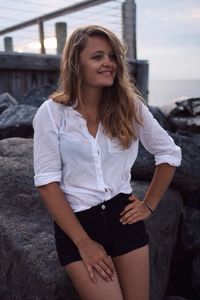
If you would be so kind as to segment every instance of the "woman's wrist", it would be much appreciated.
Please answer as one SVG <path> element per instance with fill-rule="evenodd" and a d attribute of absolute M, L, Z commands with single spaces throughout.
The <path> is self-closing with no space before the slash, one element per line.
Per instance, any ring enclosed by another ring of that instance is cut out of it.
<path fill-rule="evenodd" d="M 79 248 L 85 245 L 90 239 L 90 238 L 87 234 L 86 236 L 79 238 L 78 238 L 73 241 L 77 247 L 78 248 Z"/>
<path fill-rule="evenodd" d="M 153 209 L 151 205 L 146 201 L 144 200 L 143 202 L 150 212 L 153 213 L 155 209 Z"/>

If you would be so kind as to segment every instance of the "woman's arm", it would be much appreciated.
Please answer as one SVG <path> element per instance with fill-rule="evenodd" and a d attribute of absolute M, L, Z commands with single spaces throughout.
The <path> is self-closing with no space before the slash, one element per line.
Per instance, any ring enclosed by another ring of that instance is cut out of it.
<path fill-rule="evenodd" d="M 164 163 L 157 166 L 156 167 L 153 178 L 145 195 L 143 201 L 141 201 L 133 194 L 129 199 L 133 202 L 126 206 L 122 212 L 120 220 L 123 224 L 131 224 L 144 219 L 148 218 L 151 213 L 151 209 L 153 212 L 156 208 L 160 200 L 165 193 L 173 177 L 176 168 L 166 163 Z"/>
<path fill-rule="evenodd" d="M 147 203 L 154 211 L 157 206 L 161 198 L 162 198 L 166 191 L 173 178 L 175 171 L 176 168 L 166 163 L 162 163 L 164 164 L 157 165 L 155 170 L 154 175 L 147 191 L 143 200 L 146 204 Z"/>
<path fill-rule="evenodd" d="M 96 280 L 93 270 L 94 269 L 107 281 L 112 280 L 113 276 L 113 272 L 114 268 L 111 259 L 107 255 L 103 247 L 91 239 L 90 238 L 87 233 L 82 226 L 70 207 L 65 198 L 64 195 L 59 186 L 55 181 L 46 185 L 38 187 L 38 190 L 43 201 L 49 212 L 52 216 L 55 221 L 70 238 L 74 242 L 78 249 L 91 279 L 95 284 Z"/>
<path fill-rule="evenodd" d="M 127 205 L 121 214 L 120 221 L 124 224 L 131 224 L 140 220 L 146 219 L 154 210 L 157 206 L 160 200 L 166 191 L 174 175 L 175 167 L 181 165 L 181 149 L 175 144 L 173 140 L 168 134 L 160 125 L 150 112 L 148 108 L 141 102 L 139 104 L 139 112 L 143 125 L 137 124 L 137 128 L 138 138 L 143 145 L 147 151 L 154 155 L 156 167 L 152 180 L 146 193 L 144 197 L 143 201 L 138 200 L 133 194 L 129 199 L 133 202 L 131 204 Z"/>
<path fill-rule="evenodd" d="M 52 216 L 53 218 L 56 222 L 70 238 L 77 245 L 86 239 L 89 239 L 89 237 L 80 224 L 78 220 L 74 214 L 71 208 L 65 199 L 63 193 L 56 182 L 55 182 L 48 184 L 37 188 L 43 201 L 49 212 Z"/>

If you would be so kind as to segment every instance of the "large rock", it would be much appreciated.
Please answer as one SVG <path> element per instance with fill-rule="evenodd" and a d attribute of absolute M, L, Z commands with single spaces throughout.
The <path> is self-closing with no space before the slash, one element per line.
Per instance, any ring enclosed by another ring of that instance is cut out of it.
<path fill-rule="evenodd" d="M 192 263 L 192 286 L 194 290 L 200 299 L 200 190 L 199 188 L 198 195 L 198 203 L 199 207 L 190 207 L 189 205 L 184 207 L 183 212 L 183 221 L 181 229 L 182 230 L 181 234 L 182 240 L 183 245 L 186 252 L 190 256 Z"/>
<path fill-rule="evenodd" d="M 187 136 L 174 133 L 170 133 L 176 144 L 180 146 L 182 151 L 182 161 L 181 166 L 176 169 L 176 172 L 174 177 L 173 182 L 180 191 L 184 193 L 187 191 L 195 191 L 199 188 L 200 184 L 200 163 L 199 146 L 196 141 L 193 142 L 191 138 Z M 132 169 L 132 178 L 142 180 L 151 179 L 155 168 L 154 161 L 154 157 L 149 152 L 145 150 L 143 146 L 140 144 L 138 157 Z"/>
<path fill-rule="evenodd" d="M 177 101 L 176 103 L 176 107 L 170 112 L 170 115 L 183 116 L 195 116 L 199 114 L 200 114 L 200 98 L 188 98 L 181 101 Z"/>
<path fill-rule="evenodd" d="M 199 300 L 200 296 L 200 249 L 198 249 L 198 253 L 196 253 L 196 257 L 194 257 L 193 262 L 193 271 L 192 282 L 192 286 L 195 291 L 198 298 Z"/>
<path fill-rule="evenodd" d="M 177 101 L 176 103 L 176 107 L 170 112 L 168 116 L 168 120 L 171 125 L 173 129 L 177 131 L 184 130 L 189 132 L 200 133 L 200 98 L 189 98 L 182 101 Z"/>
<path fill-rule="evenodd" d="M 177 237 L 178 226 L 181 213 L 182 203 L 182 198 L 178 192 L 172 189 L 169 189 L 166 194 L 160 202 L 156 210 L 146 222 L 145 220 L 147 231 L 150 237 L 150 249 L 151 291 L 151 300 L 163 299 L 167 286 L 169 278 L 170 267 L 171 259 Z M 144 195 L 149 183 L 147 182 L 135 181 L 137 182 L 132 182 L 133 193 L 142 199 Z"/>
<path fill-rule="evenodd" d="M 162 111 L 157 107 L 152 106 L 148 106 L 151 113 L 152 113 L 154 117 L 165 130 L 170 130 L 171 128 L 170 124 Z"/>
<path fill-rule="evenodd" d="M 184 130 L 190 132 L 196 133 L 200 133 L 200 117 L 198 114 L 197 116 L 191 117 L 192 116 L 182 117 L 181 116 L 177 117 L 173 116 L 168 118 L 170 124 L 174 131 L 180 131 Z"/>
<path fill-rule="evenodd" d="M 32 122 L 33 118 L 37 111 L 37 109 L 38 108 L 27 105 L 15 105 L 5 110 L 0 116 L 0 139 L 2 139 L 10 137 L 32 137 L 33 133 Z"/>
<path fill-rule="evenodd" d="M 198 200 L 198 205 L 196 199 L 192 197 L 189 200 L 187 205 L 184 205 L 183 210 L 182 216 L 179 228 L 179 232 L 178 239 L 176 244 L 174 253 L 172 259 L 172 264 L 169 284 L 168 287 L 167 294 L 172 295 L 177 295 L 184 296 L 187 298 L 196 300 L 200 299 L 200 206 L 200 197 Z"/>
<path fill-rule="evenodd" d="M 9 93 L 4 93 L 0 95 L 0 114 L 5 110 L 10 107 L 14 105 L 17 105 L 18 104 L 17 100 L 12 97 Z"/>
<path fill-rule="evenodd" d="M 32 148 L 32 139 L 11 138 L 0 141 L 0 240 L 1 244 L 0 251 L 0 264 L 1 268 L 0 277 L 0 299 L 52 300 L 77 299 L 78 298 L 67 276 L 58 263 L 53 236 L 53 229 L 51 219 L 41 203 L 39 196 L 33 185 Z M 177 235 L 177 231 L 182 205 L 182 199 L 179 193 L 173 189 L 169 189 L 167 193 L 163 198 L 154 214 L 146 221 L 147 230 L 150 236 L 151 283 L 151 300 L 162 300 L 165 293 L 169 275 L 170 263 L 173 250 Z M 148 184 L 147 182 L 132 182 L 134 194 L 142 199 Z"/>
<path fill-rule="evenodd" d="M 32 139 L 11 138 L 0 141 L 0 246 L 0 283 L 0 299 L 31 300 L 55 300 L 78 299 L 72 286 L 66 274 L 60 266 L 56 254 L 53 236 L 53 227 L 50 217 L 43 206 L 33 185 L 32 148 Z"/>
<path fill-rule="evenodd" d="M 43 102 L 56 90 L 56 85 L 54 84 L 50 85 L 50 84 L 46 85 L 45 85 L 38 88 L 35 88 L 26 93 L 19 101 L 20 104 L 24 104 L 33 106 L 38 107 L 40 107 Z"/>

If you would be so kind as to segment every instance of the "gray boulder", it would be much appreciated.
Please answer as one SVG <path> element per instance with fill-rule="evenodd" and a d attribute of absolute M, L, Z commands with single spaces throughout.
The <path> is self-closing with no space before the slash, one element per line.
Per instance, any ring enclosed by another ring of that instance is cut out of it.
<path fill-rule="evenodd" d="M 168 116 L 168 120 L 171 125 L 173 129 L 177 131 L 184 130 L 189 132 L 200 133 L 200 98 L 189 98 L 182 101 L 177 101 L 176 103 L 176 107 L 170 112 Z"/>
<path fill-rule="evenodd" d="M 177 234 L 178 228 L 182 207 L 182 198 L 176 190 L 172 189 L 168 189 L 168 191 L 160 202 L 155 212 L 145 222 L 147 231 L 150 237 L 150 264 L 151 294 L 151 300 L 156 300 L 163 299 L 167 288 L 169 278 L 171 259 L 174 248 L 177 238 Z M 132 182 L 133 193 L 142 199 L 149 184 L 148 182 L 140 181 Z"/>
<path fill-rule="evenodd" d="M 199 150 L 200 148 L 200 133 L 198 134 L 199 133 L 194 133 L 186 131 L 179 131 L 179 132 L 175 134 L 177 135 L 184 136 L 188 138 L 189 140 L 190 138 L 190 142 L 195 145 Z"/>
<path fill-rule="evenodd" d="M 200 115 L 196 115 L 198 116 L 191 117 L 191 116 L 184 117 L 178 116 L 180 117 L 173 116 L 168 118 L 169 123 L 171 124 L 171 128 L 173 128 L 173 130 L 178 132 L 179 131 L 185 130 L 186 131 L 196 133 L 200 133 Z"/>
<path fill-rule="evenodd" d="M 27 105 L 15 105 L 11 107 L 6 109 L 0 116 L 0 139 L 2 139 L 10 137 L 32 137 L 33 133 L 32 122 L 33 118 L 37 111 L 37 109 L 38 108 Z"/>
<path fill-rule="evenodd" d="M 0 253 L 0 265 L 1 269 L 0 276 L 0 299 L 52 300 L 79 299 L 72 286 L 68 277 L 58 263 L 54 242 L 52 221 L 46 210 L 43 206 L 38 194 L 33 185 L 32 148 L 32 139 L 12 138 L 0 141 L 0 240 L 1 244 Z M 162 300 L 166 290 L 169 274 L 171 257 L 177 236 L 177 231 L 182 205 L 182 198 L 178 192 L 170 188 L 161 201 L 156 211 L 146 222 L 147 230 L 150 236 L 151 285 L 151 300 Z M 147 182 L 132 182 L 133 193 L 142 199 L 148 184 Z"/>
<path fill-rule="evenodd" d="M 12 97 L 9 93 L 4 93 L 0 95 L 0 114 L 5 110 L 10 107 L 18 104 L 17 100 Z"/>
<path fill-rule="evenodd" d="M 198 189 L 200 185 L 200 162 L 199 147 L 195 141 L 193 142 L 190 137 L 178 134 L 170 133 L 176 144 L 180 146 L 182 150 L 182 161 L 181 166 L 176 169 L 176 172 L 172 183 L 182 192 L 190 191 L 190 192 L 194 191 Z M 140 144 L 138 157 L 132 169 L 132 175 L 133 179 L 145 180 L 151 178 L 155 167 L 154 162 L 154 158 L 149 152 L 145 150 L 143 146 Z"/>
<path fill-rule="evenodd" d="M 192 286 L 195 291 L 198 298 L 199 300 L 200 298 L 200 250 L 199 248 L 197 254 L 196 252 L 196 257 L 194 257 L 193 262 L 193 271 L 192 282 Z"/>
<path fill-rule="evenodd" d="M 199 297 L 200 299 L 200 190 L 199 192 L 199 196 L 198 200 L 199 208 L 191 208 L 187 206 L 184 207 L 183 212 L 183 223 L 181 228 L 181 232 L 182 242 L 185 250 L 188 255 L 190 255 L 192 263 L 192 287 L 196 293 Z"/>
<path fill-rule="evenodd" d="M 0 299 L 31 300 L 53 300 L 78 299 L 74 290 L 66 274 L 60 266 L 56 254 L 53 236 L 53 228 L 51 219 L 41 202 L 33 184 L 32 149 L 32 139 L 11 138 L 0 141 L 0 242 L 0 283 Z"/>
<path fill-rule="evenodd" d="M 157 107 L 152 106 L 148 106 L 148 107 L 150 111 L 153 115 L 154 117 L 165 130 L 170 130 L 171 128 L 170 124 L 162 111 Z"/>
<path fill-rule="evenodd" d="M 52 94 L 56 89 L 56 85 L 54 84 L 50 85 L 49 83 L 48 85 L 40 86 L 42 87 L 32 89 L 23 96 L 19 101 L 20 104 L 24 104 L 29 105 L 36 107 L 40 107 L 43 102 L 48 98 L 49 98 L 50 94 Z"/>
<path fill-rule="evenodd" d="M 187 251 L 192 251 L 197 253 L 200 248 L 200 236 L 199 232 L 200 228 L 200 210 L 195 209 L 191 209 L 186 206 L 184 206 L 183 213 L 183 226 L 182 239 L 184 246 Z M 200 198 L 199 201 L 200 203 Z"/>
<path fill-rule="evenodd" d="M 170 113 L 170 115 L 183 116 L 183 115 L 186 116 L 190 115 L 191 116 L 195 116 L 199 114 L 200 114 L 200 98 L 196 97 L 198 98 L 188 98 L 181 101 L 178 101 L 174 104 L 176 104 L 176 106 Z"/>
<path fill-rule="evenodd" d="M 191 132 L 187 131 L 180 131 L 177 133 L 170 132 L 171 126 L 169 123 L 167 118 L 161 110 L 157 107 L 149 106 L 150 111 L 164 129 L 168 131 L 169 135 L 174 139 L 175 143 L 181 147 L 183 159 L 180 167 L 177 168 L 173 181 L 173 183 L 180 191 L 184 193 L 187 191 L 194 191 L 198 189 L 200 185 L 200 158 L 199 154 L 200 144 L 200 134 L 195 134 Z M 139 149 L 139 153 L 136 161 L 132 169 L 132 178 L 142 180 L 151 180 L 155 167 L 154 162 L 154 158 L 140 143 Z M 185 103 L 185 100 L 180 103 Z"/>

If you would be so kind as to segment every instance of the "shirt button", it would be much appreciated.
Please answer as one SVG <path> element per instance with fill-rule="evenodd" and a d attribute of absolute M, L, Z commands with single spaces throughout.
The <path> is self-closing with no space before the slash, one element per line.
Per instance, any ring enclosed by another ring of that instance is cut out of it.
<path fill-rule="evenodd" d="M 100 207 L 104 210 L 106 209 L 106 206 L 104 204 Z"/>
<path fill-rule="evenodd" d="M 107 192 L 107 188 L 105 188 L 105 192 Z"/>

